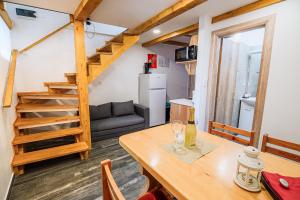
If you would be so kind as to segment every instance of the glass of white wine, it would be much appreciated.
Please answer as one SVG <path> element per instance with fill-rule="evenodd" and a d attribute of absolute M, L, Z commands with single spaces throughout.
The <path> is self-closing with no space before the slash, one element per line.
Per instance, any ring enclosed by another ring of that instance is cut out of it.
<path fill-rule="evenodd" d="M 184 130 L 185 126 L 182 121 L 178 120 L 174 120 L 171 124 L 173 133 L 175 138 L 174 145 L 173 145 L 175 153 L 184 153 L 185 151 L 184 147 L 183 149 L 184 139 Z"/>

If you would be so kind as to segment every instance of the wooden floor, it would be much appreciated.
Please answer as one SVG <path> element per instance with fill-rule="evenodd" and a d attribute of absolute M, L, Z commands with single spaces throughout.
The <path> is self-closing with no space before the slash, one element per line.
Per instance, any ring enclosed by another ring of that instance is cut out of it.
<path fill-rule="evenodd" d="M 100 161 L 108 158 L 112 160 L 113 170 L 113 175 L 122 192 L 128 200 L 135 199 L 138 195 L 144 184 L 144 178 L 138 171 L 138 165 L 132 158 L 118 143 L 118 139 L 110 139 L 94 143 L 90 158 L 86 161 L 81 161 L 78 155 L 75 155 L 43 162 L 26 166 L 26 173 L 23 175 L 15 177 L 12 185 L 10 194 L 8 199 L 13 200 L 76 200 L 98 200 L 102 199 L 102 195 L 100 167 Z"/>

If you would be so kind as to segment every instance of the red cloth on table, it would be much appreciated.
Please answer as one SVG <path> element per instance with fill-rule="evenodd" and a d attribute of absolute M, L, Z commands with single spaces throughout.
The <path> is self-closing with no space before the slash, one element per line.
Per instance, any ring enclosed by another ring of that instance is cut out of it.
<path fill-rule="evenodd" d="M 300 177 L 289 177 L 280 175 L 275 173 L 263 172 L 262 173 L 267 183 L 273 190 L 273 191 L 277 193 L 277 196 L 283 200 L 300 200 Z M 281 178 L 285 179 L 288 183 L 289 184 L 288 188 L 286 188 L 280 184 L 279 179 Z"/>

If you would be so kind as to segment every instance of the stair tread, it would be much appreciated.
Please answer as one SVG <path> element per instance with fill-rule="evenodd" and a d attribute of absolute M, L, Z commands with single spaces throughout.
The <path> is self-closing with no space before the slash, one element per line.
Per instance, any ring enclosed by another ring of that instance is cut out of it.
<path fill-rule="evenodd" d="M 68 105 L 50 104 L 33 104 L 27 103 L 29 104 L 18 104 L 16 107 L 17 111 L 20 112 L 28 112 L 49 111 L 74 111 L 78 110 L 79 106 L 77 105 Z"/>
<path fill-rule="evenodd" d="M 17 94 L 18 96 L 29 95 L 41 95 L 50 94 L 46 91 L 43 91 L 39 92 L 18 92 Z"/>
<path fill-rule="evenodd" d="M 18 93 L 18 96 L 23 98 L 32 99 L 78 99 L 78 95 L 76 94 L 62 94 L 43 92 L 20 92 L 22 93 Z"/>
<path fill-rule="evenodd" d="M 119 45 L 123 45 L 125 43 L 121 42 L 109 41 L 107 41 L 106 44 L 112 44 Z"/>
<path fill-rule="evenodd" d="M 17 155 L 14 156 L 12 163 L 13 166 L 19 166 L 44 160 L 63 156 L 81 152 L 86 151 L 89 149 L 88 145 L 84 142 L 80 142 L 78 143 L 70 144 L 51 148 L 39 150 L 37 151 L 29 152 Z"/>
<path fill-rule="evenodd" d="M 65 82 L 45 82 L 44 85 L 49 88 L 56 89 L 77 89 L 77 85 L 75 83 Z"/>
<path fill-rule="evenodd" d="M 67 123 L 76 122 L 80 120 L 79 116 L 64 116 L 60 117 L 50 117 L 32 118 L 17 118 L 14 125 L 17 127 L 22 128 L 31 128 L 45 126 L 50 125 Z"/>
<path fill-rule="evenodd" d="M 82 128 L 78 127 L 74 128 L 69 128 L 51 131 L 48 131 L 37 133 L 26 135 L 19 136 L 15 136 L 14 140 L 13 141 L 13 145 L 22 144 L 39 141 L 50 139 L 62 137 L 73 135 L 77 135 L 83 132 Z"/>
<path fill-rule="evenodd" d="M 101 51 L 97 51 L 96 55 L 97 54 L 109 55 L 113 55 L 113 53 L 111 52 Z"/>
<path fill-rule="evenodd" d="M 47 87 L 48 85 L 57 86 L 76 86 L 76 84 L 67 82 L 46 82 L 44 83 Z"/>
<path fill-rule="evenodd" d="M 64 74 L 67 78 L 67 76 L 76 76 L 78 74 L 76 73 L 66 73 Z"/>
<path fill-rule="evenodd" d="M 101 65 L 101 63 L 99 62 L 89 62 L 88 65 Z"/>

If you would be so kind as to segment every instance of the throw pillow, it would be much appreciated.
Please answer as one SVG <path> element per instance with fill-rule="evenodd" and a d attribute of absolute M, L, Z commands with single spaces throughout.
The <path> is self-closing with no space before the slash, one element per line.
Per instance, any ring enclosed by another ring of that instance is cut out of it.
<path fill-rule="evenodd" d="M 113 102 L 112 105 L 113 114 L 114 116 L 118 116 L 129 115 L 134 114 L 134 104 L 132 100 L 131 101 L 123 102 Z"/>

